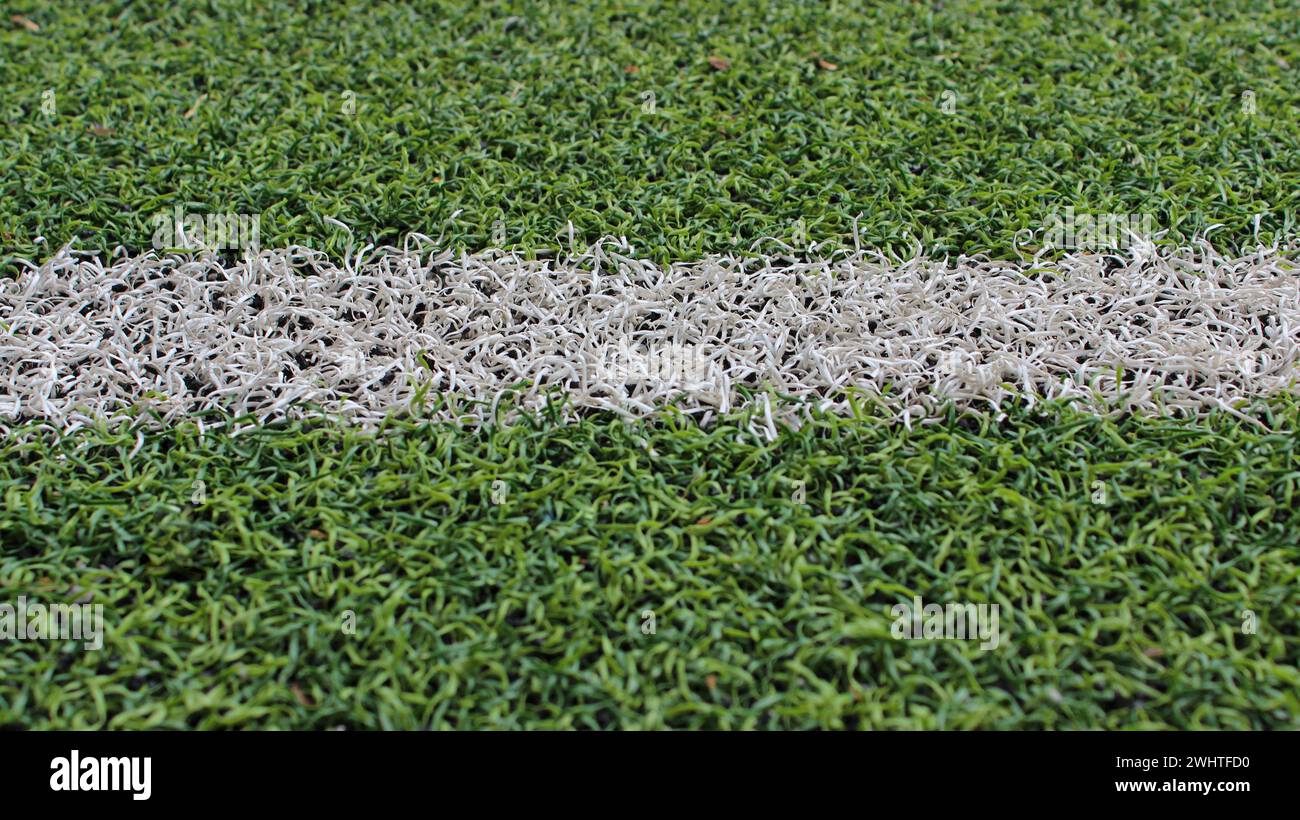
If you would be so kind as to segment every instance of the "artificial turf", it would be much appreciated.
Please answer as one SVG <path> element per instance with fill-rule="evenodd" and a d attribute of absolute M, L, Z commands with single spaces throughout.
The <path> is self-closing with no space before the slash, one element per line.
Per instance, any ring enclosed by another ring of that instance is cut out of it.
<path fill-rule="evenodd" d="M 272 424 L 237 436 L 192 428 L 85 430 L 58 438 L 17 429 L 0 441 L 0 599 L 103 603 L 110 633 L 101 652 L 55 642 L 0 641 L 0 725 L 20 727 L 482 727 L 1297 728 L 1300 684 L 1297 405 L 1281 398 L 1255 424 L 1220 412 L 1202 420 L 1101 418 L 1063 409 L 956 418 L 908 430 L 873 408 L 760 440 L 735 418 L 704 430 L 671 418 L 636 425 L 601 416 L 479 429 L 395 419 L 375 434 L 330 420 Z M 398 243 L 412 231 L 443 237 L 451 247 L 540 249 L 616 234 L 661 263 L 750 248 L 761 237 L 845 245 L 858 216 L 858 242 L 871 249 L 1018 257 L 1054 212 L 1150 213 L 1170 244 L 1208 233 L 1221 250 L 1295 240 L 1300 199 L 1300 17 L 1293 2 L 1089 2 L 761 3 L 754 0 L 602 3 L 91 2 L 58 6 L 24 0 L 0 18 L 0 277 L 74 239 L 83 249 L 148 248 L 158 213 L 259 214 L 263 247 L 303 244 L 341 257 L 350 240 Z M 986 653 L 973 641 L 895 641 L 888 608 L 911 597 L 1000 604 L 1005 640 Z"/>
<path fill-rule="evenodd" d="M 349 237 L 326 218 L 350 225 L 358 241 L 395 242 L 415 230 L 473 250 L 500 244 L 531 250 L 567 243 L 569 221 L 579 241 L 622 234 L 660 262 L 743 248 L 762 236 L 846 244 L 859 214 L 859 239 L 867 247 L 1016 256 L 1054 212 L 1149 213 L 1171 243 L 1210 231 L 1221 248 L 1239 248 L 1260 241 L 1294 240 L 1300 203 L 1300 16 L 1293 2 L 1062 3 L 1058 0 L 907 2 L 493 2 L 400 4 L 360 2 L 95 2 L 55 5 L 27 0 L 10 4 L 0 32 L 0 258 L 38 258 L 75 237 L 82 249 L 147 248 L 160 212 L 261 214 L 263 246 L 307 245 L 341 254 Z"/>
<path fill-rule="evenodd" d="M 161 431 L 84 431 L 56 440 L 14 436 L 0 445 L 0 577 L 5 596 L 58 602 L 86 596 L 105 606 L 109 637 L 99 653 L 61 642 L 0 643 L 0 725 L 47 728 L 244 727 L 319 728 L 472 727 L 1297 728 L 1300 459 L 1295 402 L 1277 402 L 1260 416 L 1267 428 L 1220 413 L 1203 420 L 1104 418 L 1055 407 L 1005 417 L 951 415 L 943 424 L 907 429 L 867 406 L 851 418 L 821 418 L 766 442 L 736 418 L 703 430 L 671 415 L 640 426 L 600 415 L 570 424 L 533 420 L 475 430 L 396 419 L 374 434 L 328 420 L 268 426 L 233 437 L 184 425 Z M 1001 605 L 1002 644 L 986 653 L 973 641 L 900 641 L 891 636 L 890 606 L 914 597 Z M 1243 631 L 1245 609 L 1256 613 L 1258 632 Z M 342 630 L 348 610 L 356 614 L 355 635 Z M 644 611 L 655 612 L 656 631 L 646 635 Z"/>

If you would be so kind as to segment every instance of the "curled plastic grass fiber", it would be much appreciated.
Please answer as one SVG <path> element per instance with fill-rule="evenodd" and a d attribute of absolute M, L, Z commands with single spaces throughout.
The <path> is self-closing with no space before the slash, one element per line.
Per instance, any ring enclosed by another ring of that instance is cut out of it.
<path fill-rule="evenodd" d="M 444 417 L 490 419 L 503 391 L 516 389 L 523 404 L 534 410 L 561 391 L 573 407 L 648 416 L 670 402 L 704 421 L 745 406 L 771 407 L 770 393 L 847 412 L 849 390 L 884 397 L 907 418 L 927 416 L 946 401 L 996 410 L 1007 401 L 1079 398 L 1109 409 L 1200 413 L 1295 389 L 1300 359 L 1300 268 L 1293 255 L 1273 247 L 1234 258 L 1208 245 L 1158 250 L 1150 244 L 1111 254 L 1071 253 L 1055 261 L 1001 262 L 978 258 L 893 260 L 862 250 L 811 260 L 778 255 L 716 257 L 664 267 L 634 256 L 624 242 L 610 241 L 556 260 L 529 259 L 495 250 L 460 255 L 414 235 L 403 249 L 382 248 L 335 265 L 324 252 L 301 248 L 265 250 L 242 261 L 148 255 L 109 259 L 64 251 L 0 286 L 0 420 L 40 419 L 65 430 L 146 408 L 173 422 L 210 409 L 263 421 L 324 411 L 372 425 L 433 395 L 462 400 L 443 404 Z M 628 360 L 653 354 L 670 367 L 631 367 Z"/>
<path fill-rule="evenodd" d="M 39 436 L 0 444 L 0 579 L 5 597 L 102 602 L 109 631 L 100 653 L 57 642 L 0 642 L 0 724 L 33 728 L 258 727 L 454 727 L 1297 728 L 1300 464 L 1294 403 L 1277 403 L 1264 414 L 1273 434 L 1220 413 L 1198 420 L 1100 418 L 1057 408 L 1003 419 L 952 415 L 942 424 L 910 429 L 865 411 L 854 418 L 820 417 L 771 441 L 750 435 L 740 418 L 702 429 L 679 416 L 638 424 L 607 417 L 469 429 L 394 421 L 372 433 L 321 421 L 284 423 L 229 436 L 184 425 L 154 432 L 85 430 L 51 444 Z M 904 641 L 891 638 L 889 607 L 913 597 L 1000 605 L 1004 641 L 988 653 L 970 641 Z M 1259 618 L 1255 635 L 1241 630 L 1245 609 Z M 340 630 L 347 610 L 358 618 L 355 636 Z M 643 632 L 647 609 L 656 615 L 654 634 Z"/>
<path fill-rule="evenodd" d="M 289 3 L 275 0 L 62 3 L 14 0 L 5 9 L 40 26 L 0 25 L 0 277 L 9 257 L 38 258 L 76 238 L 83 249 L 148 248 L 159 212 L 261 214 L 264 246 L 309 245 L 341 257 L 348 237 L 326 219 L 350 224 L 360 241 L 397 245 L 408 232 L 445 233 L 466 250 L 503 244 L 493 236 L 498 220 L 507 245 L 522 251 L 555 246 L 570 221 L 585 242 L 609 234 L 637 240 L 639 252 L 662 262 L 744 250 L 762 236 L 793 238 L 800 222 L 809 241 L 846 241 L 856 216 L 865 245 L 906 252 L 919 241 L 927 254 L 983 253 L 1014 259 L 1022 236 L 1068 205 L 1092 213 L 1149 214 L 1175 245 L 1216 228 L 1215 241 L 1229 250 L 1298 237 L 1300 205 L 1300 16 L 1290 0 L 1201 0 L 1167 3 L 974 0 L 806 3 L 759 0 L 484 0 L 382 4 L 352 0 Z"/>

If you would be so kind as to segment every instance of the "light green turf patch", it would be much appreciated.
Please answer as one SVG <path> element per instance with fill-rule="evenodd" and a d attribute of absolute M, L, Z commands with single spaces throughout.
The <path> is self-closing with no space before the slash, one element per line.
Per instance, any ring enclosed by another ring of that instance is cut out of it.
<path fill-rule="evenodd" d="M 324 422 L 262 429 L 233 439 L 210 433 L 201 444 L 190 427 L 137 437 L 135 431 L 80 433 L 52 447 L 33 441 L 0 445 L 0 598 L 64 602 L 88 595 L 105 606 L 109 632 L 103 651 L 86 653 L 71 643 L 0 643 L 0 724 L 33 727 L 732 727 L 1053 728 L 1075 727 L 1296 728 L 1298 719 L 1300 470 L 1296 406 L 1280 404 L 1263 419 L 1276 433 L 1220 415 L 1203 421 L 1102 419 L 1061 411 L 994 422 L 967 417 L 908 431 L 865 410 L 855 419 L 821 419 L 767 444 L 726 423 L 707 431 L 673 421 L 639 426 L 597 417 L 567 426 L 544 421 L 480 432 L 396 422 L 372 436 Z M 973 641 L 897 641 L 888 608 L 915 595 L 930 601 L 998 604 L 1004 637 L 998 649 L 983 653 Z M 1257 633 L 1242 633 L 1244 610 L 1255 612 Z M 356 614 L 356 635 L 340 631 L 348 610 Z M 655 614 L 655 634 L 643 632 L 647 609 Z"/>
<path fill-rule="evenodd" d="M 1224 248 L 1252 242 L 1258 213 L 1263 241 L 1296 237 L 1300 197 L 1300 18 L 1292 4 L 1262 2 L 1116 3 L 1004 2 L 776 3 L 736 0 L 674 2 L 272 3 L 11 3 L 0 31 L 0 257 L 39 257 L 76 236 L 85 248 L 149 245 L 152 216 L 179 206 L 189 213 L 262 213 L 264 246 L 303 243 L 341 253 L 347 237 L 324 218 L 351 224 L 359 239 L 394 242 L 410 231 L 447 235 L 458 247 L 554 247 L 570 220 L 580 241 L 625 234 L 658 260 L 736 249 L 769 234 L 793 241 L 801 219 L 809 241 L 846 242 L 858 213 L 863 244 L 911 253 L 910 234 L 936 255 L 956 250 L 1015 256 L 1017 231 L 1041 228 L 1052 212 L 1072 205 L 1082 212 L 1150 215 L 1177 242 L 1221 223 L 1213 237 Z M 9 22 L 9 12 L 27 16 L 40 30 Z M 730 62 L 726 71 L 709 66 L 710 55 Z"/>

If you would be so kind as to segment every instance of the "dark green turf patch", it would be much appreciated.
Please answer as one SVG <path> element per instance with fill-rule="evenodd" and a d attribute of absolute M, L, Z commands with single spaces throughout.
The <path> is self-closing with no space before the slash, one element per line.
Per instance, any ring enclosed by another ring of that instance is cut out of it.
<path fill-rule="evenodd" d="M 801 219 L 809 240 L 845 242 L 856 214 L 864 244 L 910 252 L 914 236 L 930 252 L 1015 254 L 1017 231 L 1039 228 L 1058 209 L 1124 214 L 1147 212 L 1178 241 L 1221 223 L 1214 239 L 1228 248 L 1252 242 L 1257 213 L 1262 241 L 1295 237 L 1300 185 L 1300 16 L 1291 2 L 1130 3 L 991 2 L 777 3 L 731 0 L 676 2 L 272 3 L 11 3 L 40 30 L 3 20 L 0 31 L 0 257 L 39 257 L 75 236 L 86 249 L 149 245 L 152 216 L 178 206 L 192 213 L 262 213 L 264 246 L 303 243 L 341 253 L 345 238 L 325 217 L 351 224 L 359 239 L 393 243 L 410 231 L 447 235 L 458 246 L 554 247 L 571 220 L 579 240 L 626 234 L 645 253 L 664 260 L 746 247 L 759 236 L 794 237 Z M 948 91 L 956 93 L 954 114 L 941 108 Z M 708 65 L 710 55 L 730 62 L 722 72 Z M 55 114 L 41 113 L 47 91 Z"/>
<path fill-rule="evenodd" d="M 971 416 L 908 431 L 868 412 L 853 420 L 822 419 L 767 444 L 729 423 L 706 430 L 671 421 L 639 426 L 603 418 L 478 431 L 396 422 L 374 436 L 319 421 L 196 440 L 195 431 L 79 433 L 53 446 L 10 438 L 0 449 L 0 598 L 63 602 L 84 597 L 105 606 L 109 635 L 100 653 L 61 643 L 0 643 L 0 723 L 36 727 L 716 727 L 1061 728 L 1070 727 L 1295 728 L 1298 723 L 1300 468 L 1296 406 L 1278 406 L 1266 421 L 1277 433 L 1223 416 L 1202 421 L 1103 419 L 1063 411 L 992 421 Z M 891 639 L 889 607 L 918 594 L 928 601 L 1000 604 L 1003 645 L 984 653 L 971 641 L 908 642 Z M 1257 634 L 1242 633 L 1244 610 L 1258 617 Z M 356 635 L 340 631 L 348 609 L 356 614 Z M 655 613 L 655 634 L 643 632 L 645 610 Z"/>

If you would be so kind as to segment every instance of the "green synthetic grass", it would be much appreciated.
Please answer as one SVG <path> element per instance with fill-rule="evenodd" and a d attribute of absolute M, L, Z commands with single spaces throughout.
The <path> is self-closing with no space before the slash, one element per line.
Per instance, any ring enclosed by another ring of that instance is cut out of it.
<path fill-rule="evenodd" d="M 1275 433 L 1221 414 L 1203 421 L 1102 419 L 1058 408 L 1037 416 L 1017 411 L 1000 424 L 971 415 L 908 431 L 867 409 L 851 419 L 824 418 L 768 443 L 749 436 L 737 420 L 704 430 L 670 417 L 648 426 L 595 417 L 568 425 L 529 422 L 477 432 L 404 421 L 370 435 L 328 421 L 269 427 L 234 438 L 209 432 L 201 445 L 190 426 L 163 432 L 81 432 L 52 445 L 14 438 L 0 446 L 0 597 L 62 602 L 88 594 L 105 606 L 110 635 L 98 654 L 60 643 L 0 643 L 0 725 L 31 727 L 481 727 L 1296 728 L 1299 715 L 1300 453 L 1296 404 L 1286 402 L 1263 417 Z M 1003 645 L 987 653 L 969 641 L 896 641 L 888 608 L 915 595 L 934 601 L 1000 604 Z M 346 609 L 357 614 L 356 635 L 339 631 Z M 1241 632 L 1246 608 L 1257 614 L 1258 633 Z M 644 610 L 656 613 L 656 634 L 642 633 Z M 509 488 L 493 502 L 495 480 Z"/>
<path fill-rule="evenodd" d="M 0 602 L 103 603 L 110 633 L 100 653 L 61 643 L 0 642 L 0 727 L 491 727 L 1298 728 L 1299 408 L 1283 401 L 1258 426 L 1220 414 L 1203 421 L 1100 419 L 1062 409 L 1002 421 L 970 415 L 909 432 L 873 413 L 820 421 L 765 444 L 734 420 L 705 431 L 675 420 L 633 425 L 601 417 L 477 431 L 397 420 L 375 435 L 324 420 L 197 439 L 194 430 L 81 432 L 50 443 L 15 435 L 0 442 Z M 261 214 L 263 246 L 299 243 L 341 254 L 349 224 L 359 241 L 394 242 L 416 230 L 464 247 L 544 248 L 616 233 L 661 262 L 744 248 L 761 236 L 844 244 L 856 215 L 863 245 L 891 249 L 1018 255 L 1017 239 L 1067 206 L 1090 213 L 1149 213 L 1175 243 L 1206 232 L 1227 249 L 1260 241 L 1294 240 L 1300 208 L 1300 16 L 1294 3 L 1240 2 L 1061 4 L 1057 2 L 787 3 L 691 0 L 678 3 L 12 3 L 0 18 L 0 276 L 76 237 L 81 249 L 146 248 L 159 212 Z M 912 599 L 1001 605 L 1002 643 L 894 641 L 889 606 Z M 1242 633 L 1243 610 L 1256 613 L 1258 633 Z M 345 611 L 356 613 L 356 635 L 341 632 Z M 656 633 L 643 634 L 643 611 L 655 612 Z"/>
<path fill-rule="evenodd" d="M 858 213 L 863 244 L 911 253 L 910 234 L 934 254 L 959 251 L 1015 256 L 1017 231 L 1042 228 L 1050 214 L 1067 206 L 1094 213 L 1148 213 L 1177 242 L 1221 223 L 1213 238 L 1226 248 L 1252 243 L 1257 213 L 1262 241 L 1295 239 L 1300 198 L 1300 14 L 1291 2 L 1100 3 L 1020 2 L 763 3 L 732 0 L 669 2 L 278 3 L 274 2 L 36 3 L 10 3 L 0 33 L 0 258 L 41 256 L 76 236 L 82 248 L 146 247 L 152 235 L 150 217 L 178 206 L 195 213 L 261 213 L 263 246 L 302 243 L 342 253 L 347 238 L 327 217 L 351 224 L 360 241 L 395 242 L 410 231 L 443 234 L 457 247 L 554 247 L 572 220 L 578 241 L 622 233 L 655 259 L 682 259 L 741 247 L 767 234 L 794 240 L 801 219 L 809 241 L 846 242 Z M 53 92 L 55 116 L 40 111 L 46 91 Z M 947 91 L 957 94 L 952 116 L 941 109 Z M 1243 111 L 1243 93 L 1254 93 L 1255 115 Z M 646 92 L 654 95 L 655 113 L 643 113 Z"/>

